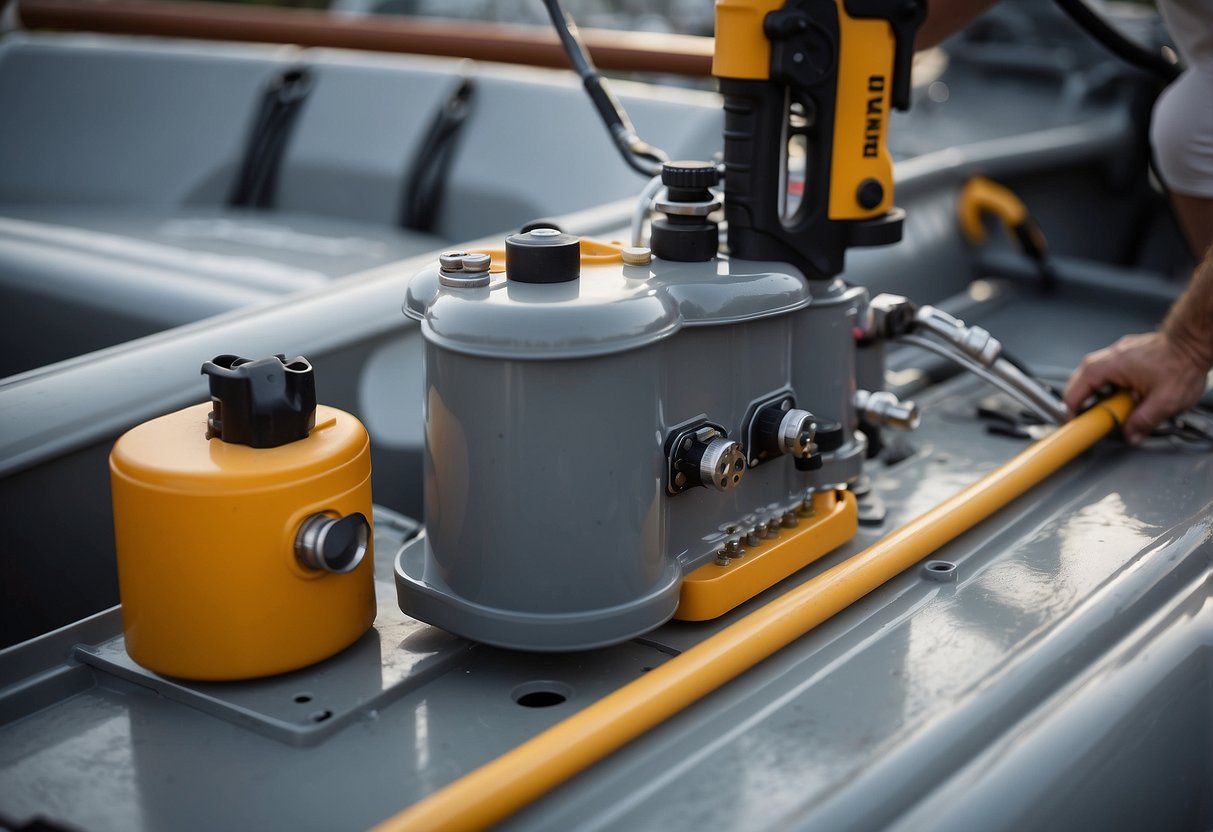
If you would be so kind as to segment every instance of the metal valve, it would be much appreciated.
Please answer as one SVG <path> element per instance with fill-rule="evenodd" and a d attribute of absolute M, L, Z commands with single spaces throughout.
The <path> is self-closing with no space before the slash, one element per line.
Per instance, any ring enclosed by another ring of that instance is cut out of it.
<path fill-rule="evenodd" d="M 491 255 L 461 251 L 443 252 L 439 258 L 440 267 L 439 280 L 441 285 L 451 288 L 475 288 L 489 285 L 491 278 L 490 271 Z"/>
<path fill-rule="evenodd" d="M 915 322 L 917 327 L 933 334 L 951 344 L 984 367 L 991 368 L 1000 355 L 1002 350 L 1001 343 L 987 331 L 977 326 L 966 326 L 964 322 L 941 310 L 931 306 L 923 306 L 916 313 Z"/>
<path fill-rule="evenodd" d="M 875 426 L 904 430 L 913 430 L 917 428 L 921 420 L 919 409 L 913 401 L 902 402 L 893 393 L 885 391 L 870 392 L 865 390 L 857 390 L 852 401 L 861 419 Z"/>
<path fill-rule="evenodd" d="M 733 490 L 739 485 L 746 470 L 746 461 L 740 445 L 726 435 L 721 427 L 705 423 L 676 432 L 668 442 L 670 475 L 667 489 L 674 495 L 696 486 L 706 486 L 722 492 Z"/>
<path fill-rule="evenodd" d="M 778 447 L 781 452 L 797 457 L 806 457 L 813 452 L 816 423 L 812 414 L 801 409 L 793 408 L 784 413 L 776 432 Z"/>
<path fill-rule="evenodd" d="M 1002 356 L 1002 345 L 989 332 L 977 326 L 966 326 L 964 322 L 934 307 L 924 305 L 916 312 L 914 331 L 900 337 L 904 342 L 927 349 L 945 357 L 989 382 L 1018 401 L 1048 423 L 1061 424 L 1067 419 L 1066 407 L 1057 394 Z M 918 333 L 931 335 L 943 342 L 939 343 Z"/>
<path fill-rule="evenodd" d="M 771 404 L 759 410 L 755 417 L 752 432 L 752 446 L 750 452 L 750 465 L 756 465 L 776 455 L 787 454 L 797 458 L 806 458 L 817 450 L 814 442 L 817 426 L 815 417 L 807 411 L 792 407 L 786 399 L 782 404 Z"/>
<path fill-rule="evenodd" d="M 895 338 L 912 330 L 914 326 L 917 309 L 911 301 L 906 297 L 889 293 L 882 293 L 871 299 L 869 306 L 869 320 L 864 332 L 866 337 L 874 339 L 886 339 Z"/>
<path fill-rule="evenodd" d="M 812 413 L 795 407 L 793 396 L 785 393 L 751 407 L 745 430 L 748 463 L 751 468 L 782 455 L 789 455 L 799 462 L 819 456 L 819 450 L 816 440 L 818 425 L 817 419 Z"/>

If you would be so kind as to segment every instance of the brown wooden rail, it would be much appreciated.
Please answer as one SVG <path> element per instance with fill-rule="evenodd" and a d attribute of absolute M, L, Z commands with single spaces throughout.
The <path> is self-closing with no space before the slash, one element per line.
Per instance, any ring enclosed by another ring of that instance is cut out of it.
<path fill-rule="evenodd" d="M 554 33 L 546 27 L 397 17 L 384 15 L 348 16 L 313 10 L 190 2 L 140 2 L 136 0 L 19 0 L 17 10 L 24 27 L 234 41 L 264 42 L 459 57 L 549 67 L 568 67 L 568 62 Z M 605 70 L 703 76 L 710 75 L 712 39 L 694 36 L 584 29 L 580 32 L 598 67 Z"/>

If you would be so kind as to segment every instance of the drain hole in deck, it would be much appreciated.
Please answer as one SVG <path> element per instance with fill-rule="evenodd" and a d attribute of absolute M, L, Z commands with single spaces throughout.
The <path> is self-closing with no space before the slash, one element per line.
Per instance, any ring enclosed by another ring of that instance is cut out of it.
<path fill-rule="evenodd" d="M 559 682 L 546 680 L 525 683 L 516 687 L 511 693 L 511 697 L 515 703 L 524 707 L 533 708 L 545 708 L 561 704 L 570 698 L 572 694 L 572 690 L 569 686 Z"/>
<path fill-rule="evenodd" d="M 548 707 L 560 704 L 566 700 L 565 696 L 557 692 L 551 691 L 535 691 L 521 696 L 516 700 L 518 704 L 525 707 L 538 708 Z"/>
<path fill-rule="evenodd" d="M 332 717 L 333 715 L 332 711 L 326 709 L 316 711 L 310 714 L 309 719 L 315 723 L 320 723 L 325 721 Z"/>
<path fill-rule="evenodd" d="M 304 704 L 312 701 L 313 696 L 309 693 L 302 692 L 295 695 L 293 698 L 294 703 Z"/>

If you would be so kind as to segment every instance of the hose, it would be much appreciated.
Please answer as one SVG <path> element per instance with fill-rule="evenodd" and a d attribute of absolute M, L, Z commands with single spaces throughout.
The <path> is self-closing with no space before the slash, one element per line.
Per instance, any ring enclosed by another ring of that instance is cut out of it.
<path fill-rule="evenodd" d="M 661 175 L 657 175 L 652 178 L 642 190 L 632 217 L 630 240 L 630 245 L 637 247 L 645 245 L 643 231 L 645 221 L 658 194 L 664 186 Z"/>
<path fill-rule="evenodd" d="M 941 344 L 917 335 L 907 334 L 898 337 L 899 341 L 930 351 L 957 364 L 998 389 L 1029 410 L 1047 424 L 1059 424 L 1065 420 L 1066 415 L 1065 406 L 1047 393 L 1011 363 L 1000 358 L 1002 375 L 987 368 L 953 347 Z"/>
<path fill-rule="evenodd" d="M 1156 75 L 1168 84 L 1173 81 L 1183 72 L 1178 66 L 1165 59 L 1162 55 L 1148 50 L 1130 40 L 1111 26 L 1082 0 L 1055 0 L 1060 9 L 1104 47 L 1117 56 L 1131 64 Z"/>
<path fill-rule="evenodd" d="M 575 23 L 557 0 L 543 0 L 549 16 L 573 68 L 582 80 L 585 88 L 626 163 L 639 173 L 649 177 L 659 175 L 668 156 L 660 150 L 649 145 L 640 139 L 622 106 L 607 87 L 605 81 L 598 72 L 581 39 Z"/>
<path fill-rule="evenodd" d="M 1026 492 L 1124 422 L 1134 406 L 1130 395 L 1122 392 L 1088 410 L 964 490 L 854 556 L 755 611 L 641 677 L 378 825 L 379 832 L 483 829 L 502 820 L 734 678 L 852 604 Z"/>

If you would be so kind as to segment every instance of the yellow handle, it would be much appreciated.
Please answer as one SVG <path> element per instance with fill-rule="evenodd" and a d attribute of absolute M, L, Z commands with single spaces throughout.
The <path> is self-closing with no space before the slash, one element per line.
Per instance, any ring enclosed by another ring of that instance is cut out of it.
<path fill-rule="evenodd" d="M 378 825 L 379 832 L 435 830 L 480 830 L 497 823 L 761 661 L 960 535 L 1049 476 L 1125 421 L 1134 406 L 1131 397 L 1123 392 L 1089 410 L 972 485 L 856 555 L 770 603 L 597 702 Z"/>
<path fill-rule="evenodd" d="M 1026 206 L 1011 190 L 985 177 L 974 176 L 961 189 L 957 208 L 962 231 L 971 245 L 978 245 L 986 240 L 986 232 L 982 219 L 983 213 L 991 213 L 998 217 L 1007 227 L 1013 229 L 1028 221 L 1028 212 Z"/>

